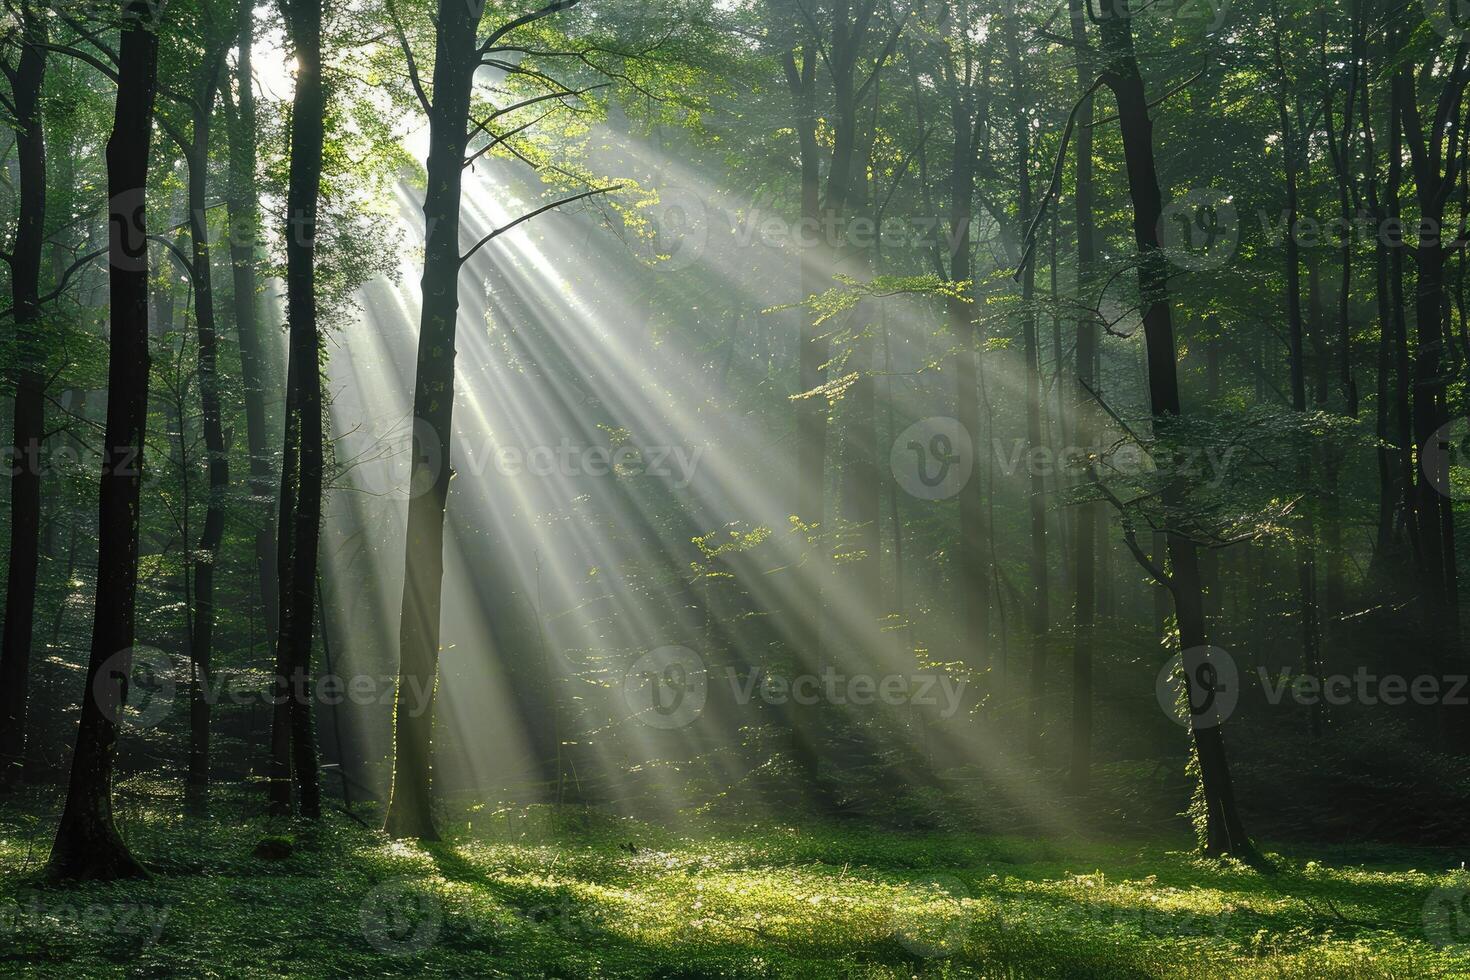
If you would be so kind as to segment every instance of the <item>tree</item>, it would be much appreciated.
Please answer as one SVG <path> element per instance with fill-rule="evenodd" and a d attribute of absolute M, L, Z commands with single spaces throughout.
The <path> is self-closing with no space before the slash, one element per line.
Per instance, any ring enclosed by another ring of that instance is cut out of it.
<path fill-rule="evenodd" d="M 1099 504 L 1092 501 L 1081 503 L 1074 528 L 1076 569 L 1074 619 L 1072 745 L 1069 778 L 1073 793 L 1085 793 L 1090 781 L 1092 762 L 1093 694 L 1093 630 L 1096 611 L 1095 577 Z M 1071 37 L 1077 62 L 1078 88 L 1081 95 L 1075 171 L 1075 201 L 1077 248 L 1077 278 L 1080 285 L 1086 285 L 1097 264 L 1096 226 L 1093 211 L 1093 115 L 1094 65 L 1087 39 L 1084 5 L 1088 0 L 1068 0 Z M 1092 397 L 1097 378 L 1099 326 L 1091 311 L 1081 311 L 1076 324 L 1077 406 L 1076 444 L 1090 453 L 1095 437 Z M 1090 457 L 1083 464 L 1093 476 L 1094 462 Z"/>
<path fill-rule="evenodd" d="M 266 391 L 272 379 L 272 361 L 263 342 L 259 320 L 257 255 L 260 219 L 256 185 L 258 125 L 252 73 L 252 54 L 255 25 L 252 0 L 240 0 L 235 76 L 237 95 L 232 99 L 228 85 L 222 91 L 229 147 L 228 219 L 233 288 L 233 309 L 239 346 L 249 461 L 250 494 L 256 510 L 255 553 L 265 631 L 274 640 L 279 630 L 276 531 L 272 503 L 277 503 L 278 489 L 274 479 L 273 452 L 267 424 Z"/>
<path fill-rule="evenodd" d="M 973 7 L 964 1 L 947 10 L 939 73 L 948 91 L 953 140 L 951 150 L 948 279 L 959 288 L 945 303 L 955 346 L 955 402 L 958 419 L 974 439 L 979 439 L 981 419 L 978 388 L 979 330 L 975 322 L 972 226 L 978 161 L 986 137 L 990 98 L 987 55 L 973 40 Z M 960 567 L 957 602 L 964 610 L 965 660 L 982 669 L 992 662 L 987 639 L 991 569 L 985 538 L 985 516 L 978 469 L 959 498 Z"/>
<path fill-rule="evenodd" d="M 117 93 L 113 127 L 106 151 L 109 200 L 110 323 L 109 392 L 99 504 L 98 571 L 92 638 L 78 734 L 73 753 L 67 798 L 47 868 L 51 878 L 108 880 L 145 874 L 116 830 L 112 813 L 112 776 L 122 707 L 126 700 L 133 645 L 139 535 L 139 504 L 149 380 L 146 220 L 146 187 L 157 82 L 159 9 L 147 0 L 130 0 L 123 9 L 116 67 Z"/>
<path fill-rule="evenodd" d="M 1133 215 L 1134 240 L 1138 253 L 1138 286 L 1142 304 L 1150 404 L 1156 430 L 1164 432 L 1184 413 L 1179 392 L 1176 351 L 1169 298 L 1166 259 L 1160 245 L 1159 230 L 1163 209 L 1154 155 L 1149 106 L 1134 49 L 1128 0 L 1119 0 L 1097 18 L 1102 43 L 1100 80 L 1115 94 Z M 1218 725 L 1204 725 L 1192 714 L 1191 729 L 1199 777 L 1202 843 L 1207 854 L 1253 858 L 1257 855 L 1238 812 L 1222 733 Z M 1167 545 L 1172 572 L 1166 579 L 1175 604 L 1185 675 L 1213 689 L 1197 545 L 1177 527 L 1168 532 Z M 1165 489 L 1163 503 L 1167 507 L 1179 505 L 1184 489 L 1176 479 Z M 1135 555 L 1148 567 L 1135 543 L 1130 540 Z M 1163 580 L 1163 569 L 1154 569 Z"/>
<path fill-rule="evenodd" d="M 46 219 L 46 150 L 41 101 L 46 62 L 47 29 L 43 14 L 28 1 L 20 6 L 21 30 L 17 58 L 0 60 L 11 93 L 6 105 L 13 113 L 19 169 L 19 217 L 14 248 L 6 257 L 10 266 L 17 345 L 10 488 L 11 522 L 3 637 L 0 641 L 0 790 L 17 785 L 23 776 L 32 636 L 34 625 L 41 516 L 41 451 L 45 436 L 46 379 L 43 372 L 40 278 Z"/>
<path fill-rule="evenodd" d="M 489 232 L 461 256 L 460 247 L 462 173 L 471 133 L 469 128 L 475 72 L 484 64 L 515 74 L 516 68 L 503 56 L 527 50 L 506 40 L 513 32 L 576 6 L 581 0 L 559 0 L 506 22 L 481 39 L 478 32 L 483 7 L 458 0 L 440 0 L 435 25 L 435 54 L 431 87 L 423 87 L 405 31 L 394 18 L 416 96 L 429 121 L 422 304 L 414 392 L 410 499 L 405 551 L 405 574 L 399 638 L 400 674 L 395 711 L 393 778 L 385 829 L 395 837 L 437 840 L 431 809 L 431 772 L 434 717 L 433 692 L 437 683 L 442 589 L 445 511 L 451 474 L 450 459 L 459 272 L 469 257 L 500 235 L 547 210 L 608 191 L 608 187 L 576 194 L 535 210 Z M 583 94 L 553 82 L 550 91 L 496 109 L 474 129 L 495 144 L 507 137 L 496 133 L 493 122 L 518 109 Z M 428 705 L 415 707 L 410 691 L 430 691 Z"/>
<path fill-rule="evenodd" d="M 208 467 L 208 489 L 205 520 L 194 552 L 185 565 L 193 570 L 193 606 L 188 648 L 192 664 L 190 707 L 190 749 L 186 782 L 192 806 L 202 807 L 207 797 L 210 771 L 211 676 L 216 615 L 215 578 L 225 527 L 229 466 L 221 410 L 218 361 L 218 340 L 208 222 L 208 182 L 211 125 L 227 52 L 236 31 L 233 17 L 217 22 L 214 11 L 208 4 L 200 6 L 197 28 L 202 45 L 188 93 L 169 93 L 187 112 L 191 121 L 188 135 L 161 116 L 158 121 L 180 149 L 188 169 L 187 204 L 191 249 L 189 267 L 197 338 L 198 382 Z M 196 57 L 191 45 L 186 57 Z"/>
<path fill-rule="evenodd" d="M 1046 630 L 1050 618 L 1046 534 L 1046 509 L 1044 475 L 1039 467 L 1030 467 L 1028 502 L 1031 536 L 1030 561 L 1031 601 L 1027 609 L 1031 649 L 1029 694 L 1031 723 L 1028 729 L 1028 748 L 1034 756 L 1040 754 L 1046 674 Z M 1024 228 L 1031 227 L 1034 206 L 1031 179 L 1030 105 L 1019 42 L 1024 23 L 1018 12 L 1006 19 L 1006 46 L 1015 103 L 1012 118 L 1016 157 L 1018 192 L 1017 226 Z M 1035 298 L 1035 261 L 1026 261 L 1022 274 L 1022 335 L 1025 363 L 1024 388 L 1027 451 L 1033 454 L 1043 448 L 1041 389 L 1036 309 L 1032 305 Z"/>
<path fill-rule="evenodd" d="M 323 410 L 315 267 L 319 190 L 322 172 L 325 107 L 321 64 L 322 0 L 284 0 L 283 6 L 298 67 L 292 115 L 286 237 L 289 346 L 286 417 L 279 517 L 280 536 L 279 569 L 281 622 L 276 648 L 276 702 L 273 714 L 270 802 L 273 813 L 290 811 L 292 772 L 302 816 L 319 819 L 321 804 L 309 677 L 313 633 L 324 472 Z"/>

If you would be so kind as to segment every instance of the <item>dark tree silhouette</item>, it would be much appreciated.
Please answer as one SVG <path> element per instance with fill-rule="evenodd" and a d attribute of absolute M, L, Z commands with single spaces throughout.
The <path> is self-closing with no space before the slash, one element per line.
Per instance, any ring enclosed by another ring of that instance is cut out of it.
<path fill-rule="evenodd" d="M 9 83 L 19 166 L 19 215 L 14 249 L 7 257 L 10 264 L 17 349 L 10 482 L 10 532 L 3 637 L 0 641 L 0 790 L 18 784 L 23 776 L 31 651 L 34 623 L 41 520 L 41 450 L 45 435 L 45 393 L 43 340 L 40 334 L 40 274 L 46 222 L 46 153 L 41 104 L 46 58 L 46 23 L 41 11 L 28 1 L 21 6 L 22 30 L 17 61 L 0 60 L 0 67 Z"/>
<path fill-rule="evenodd" d="M 1159 231 L 1163 208 L 1155 160 L 1149 105 L 1134 49 L 1128 0 L 1118 0 L 1098 19 L 1102 44 L 1100 77 L 1116 97 L 1130 196 L 1133 206 L 1135 244 L 1138 250 L 1138 285 L 1142 301 L 1150 403 L 1156 431 L 1164 433 L 1183 412 L 1178 383 L 1176 347 L 1168 294 L 1167 260 L 1160 246 Z M 1255 859 L 1256 851 L 1246 832 L 1237 807 L 1222 731 L 1218 725 L 1199 725 L 1193 717 L 1191 729 L 1198 766 L 1204 815 L 1203 847 L 1211 855 L 1231 854 L 1244 859 Z M 1209 682 L 1207 632 L 1197 545 L 1176 527 L 1167 534 L 1167 551 L 1172 570 L 1166 577 L 1174 602 L 1186 675 Z M 1178 508 L 1185 490 L 1176 478 L 1167 485 L 1161 497 L 1166 508 Z"/>
<path fill-rule="evenodd" d="M 114 879 L 145 874 L 115 828 L 112 812 L 112 780 L 121 709 L 125 705 L 134 636 L 139 534 L 139 502 L 149 383 L 146 187 L 157 82 L 158 45 L 156 16 L 160 9 L 148 0 L 130 0 L 123 10 L 116 71 L 117 90 L 113 129 L 106 149 L 109 202 L 110 321 L 109 390 L 99 502 L 98 569 L 93 629 L 79 729 L 73 753 L 67 798 L 48 865 L 52 879 Z"/>
<path fill-rule="evenodd" d="M 289 812 L 293 781 L 301 814 L 313 820 L 321 816 L 320 788 L 309 681 L 324 473 L 323 411 L 315 265 L 315 249 L 323 150 L 325 108 L 321 58 L 322 0 L 285 0 L 283 7 L 298 68 L 291 126 L 291 160 L 287 199 L 287 313 L 289 336 L 286 416 L 279 521 L 281 540 L 279 567 L 281 621 L 276 657 L 276 704 L 273 712 L 270 802 L 272 812 Z"/>

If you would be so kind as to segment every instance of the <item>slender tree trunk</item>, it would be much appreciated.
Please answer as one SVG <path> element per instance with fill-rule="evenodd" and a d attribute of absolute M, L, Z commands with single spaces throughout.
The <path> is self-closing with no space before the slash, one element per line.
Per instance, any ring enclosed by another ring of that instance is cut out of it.
<path fill-rule="evenodd" d="M 201 806 L 207 794 L 209 778 L 210 677 L 215 619 L 214 578 L 224 531 L 226 499 L 229 486 L 229 466 L 222 425 L 218 375 L 218 350 L 207 221 L 207 189 L 210 125 L 225 53 L 224 49 L 208 54 L 204 74 L 194 94 L 193 142 L 187 154 L 189 223 L 192 246 L 191 264 L 198 345 L 197 352 L 202 421 L 208 461 L 209 486 L 205 521 L 194 557 L 194 610 L 190 647 L 193 664 L 190 710 L 190 743 L 187 785 L 192 804 Z"/>
<path fill-rule="evenodd" d="M 800 290 L 803 301 L 821 290 L 820 250 L 805 239 L 820 235 L 822 226 L 820 168 L 820 150 L 817 140 L 815 94 L 817 57 L 808 47 L 798 68 L 794 54 L 788 52 L 783 62 L 791 95 L 799 148 L 802 243 L 800 250 Z M 823 522 L 827 415 L 827 399 L 818 396 L 800 398 L 795 402 L 797 437 L 797 516 L 809 525 Z M 800 393 L 811 392 L 822 385 L 830 353 L 828 341 L 811 312 L 802 309 L 798 365 Z"/>
<path fill-rule="evenodd" d="M 1372 562 L 1375 571 L 1383 572 L 1394 548 L 1397 490 L 1391 422 L 1393 410 L 1391 388 L 1394 347 L 1394 314 L 1391 287 L 1391 250 L 1395 247 L 1385 240 L 1389 213 L 1380 190 L 1380 175 L 1374 136 L 1371 85 L 1362 92 L 1361 112 L 1368 206 L 1377 228 L 1374 238 L 1375 295 L 1379 330 L 1376 370 L 1375 406 L 1375 430 L 1379 443 L 1375 454 L 1378 473 L 1379 496 Z M 1389 113 L 1396 112 L 1390 102 Z"/>
<path fill-rule="evenodd" d="M 1298 153 L 1287 105 L 1287 82 L 1281 44 L 1281 29 L 1278 21 L 1273 38 L 1277 77 L 1277 108 L 1282 137 L 1286 198 L 1286 296 L 1292 408 L 1299 413 L 1307 409 L 1305 334 L 1302 311 L 1299 248 L 1296 229 L 1299 207 L 1298 184 Z M 1308 515 L 1304 518 L 1295 550 L 1303 650 L 1303 670 L 1314 677 L 1319 672 L 1314 527 Z M 1298 476 L 1304 483 L 1310 476 L 1309 450 L 1303 446 L 1298 459 Z M 1320 734 L 1321 714 L 1319 703 L 1311 711 L 1313 734 Z M 1316 272 L 1313 268 L 1311 291 L 1314 323 L 1317 307 Z"/>
<path fill-rule="evenodd" d="M 152 16 L 156 8 L 146 0 L 130 0 L 124 10 L 118 49 L 118 78 L 114 125 L 106 148 L 110 226 L 110 341 L 108 398 L 103 469 L 99 492 L 98 569 L 92 641 L 67 797 L 47 869 L 50 878 L 107 880 L 145 875 L 116 830 L 112 813 L 112 778 L 121 707 L 125 703 L 132 656 L 139 539 L 139 503 L 149 378 L 147 255 L 145 208 L 150 139 L 156 92 L 158 42 Z"/>
<path fill-rule="evenodd" d="M 239 41 L 236 72 L 238 95 L 228 130 L 230 148 L 228 213 L 230 229 L 230 250 L 233 279 L 233 303 L 240 354 L 242 393 L 245 409 L 251 495 L 256 525 L 254 545 L 265 631 L 274 640 L 279 630 L 279 607 L 276 533 L 272 503 L 276 495 L 265 393 L 275 377 L 259 326 L 257 294 L 257 257 L 260 218 L 256 189 L 256 144 L 258 129 L 252 78 L 253 0 L 243 0 L 240 10 Z"/>
<path fill-rule="evenodd" d="M 1083 794 L 1089 790 L 1092 763 L 1093 691 L 1093 633 L 1096 608 L 1095 569 L 1099 503 L 1091 502 L 1080 505 L 1074 527 L 1076 565 L 1074 619 L 1072 743 L 1069 783 L 1072 793 Z M 1077 264 L 1077 293 L 1085 298 L 1096 263 L 1096 230 L 1093 209 L 1093 99 L 1088 95 L 1079 113 L 1075 164 L 1075 208 L 1078 243 Z M 1089 314 L 1079 314 L 1076 326 L 1076 362 L 1077 366 L 1075 444 L 1090 453 L 1096 436 L 1092 390 L 1097 384 L 1098 326 Z M 1094 68 L 1082 53 L 1087 46 L 1084 4 L 1088 0 L 1069 0 L 1071 32 L 1077 55 L 1078 90 L 1085 93 L 1092 85 Z"/>
<path fill-rule="evenodd" d="M 1045 487 L 1041 466 L 1029 465 L 1028 499 L 1031 535 L 1030 566 L 1031 593 L 1027 619 L 1030 647 L 1028 749 L 1034 757 L 1040 755 L 1042 734 L 1045 723 L 1043 702 L 1046 671 L 1046 633 L 1049 622 L 1049 592 L 1047 574 Z M 1019 190 L 1018 227 L 1029 228 L 1032 220 L 1031 151 L 1027 88 L 1020 51 L 1021 19 L 1013 14 L 1008 25 L 1006 40 L 1013 85 L 1013 117 Z M 1022 313 L 1027 451 L 1029 460 L 1043 446 L 1039 358 L 1036 312 L 1032 305 L 1035 298 L 1035 260 L 1025 264 L 1022 286 Z"/>
<path fill-rule="evenodd" d="M 1148 101 L 1134 51 L 1127 0 L 1120 0 L 1100 21 L 1104 61 L 1103 78 L 1116 97 L 1130 194 L 1134 213 L 1134 235 L 1139 254 L 1139 288 L 1145 304 L 1143 317 L 1151 409 L 1157 429 L 1164 431 L 1183 413 L 1178 386 L 1176 351 L 1168 293 L 1168 274 L 1157 233 L 1163 208 L 1154 155 Z M 1257 857 L 1238 812 L 1221 728 L 1190 725 L 1199 773 L 1199 797 L 1203 812 L 1202 844 L 1207 854 Z M 1173 587 L 1186 674 L 1209 681 L 1207 637 L 1196 545 L 1176 530 L 1168 535 Z M 1163 494 L 1165 507 L 1180 505 L 1183 489 L 1175 482 L 1167 486 Z"/>
<path fill-rule="evenodd" d="M 975 113 L 965 80 L 956 81 L 950 104 L 954 135 L 951 174 L 949 281 L 964 284 L 963 293 L 947 298 L 948 321 L 955 340 L 956 413 L 972 441 L 980 439 L 981 424 L 977 371 L 979 347 L 971 281 L 973 277 L 971 229 L 975 186 Z M 986 555 L 985 524 L 979 467 L 975 468 L 969 483 L 961 489 L 959 498 L 960 566 L 957 601 L 964 612 L 964 662 L 980 671 L 992 665 L 987 634 L 991 570 Z"/>
<path fill-rule="evenodd" d="M 40 276 L 46 217 L 46 151 L 40 100 L 45 71 L 46 20 L 28 3 L 22 6 L 23 40 L 17 65 L 4 64 L 16 117 L 13 125 L 19 168 L 19 218 L 10 263 L 17 350 L 16 355 L 10 493 L 10 533 L 3 638 L 0 642 L 0 791 L 18 785 L 24 773 L 27 704 L 39 558 L 39 533 L 41 512 L 42 444 L 45 438 L 45 381 L 39 308 Z"/>
<path fill-rule="evenodd" d="M 794 52 L 787 51 L 782 60 L 792 104 L 793 121 L 798 140 L 799 160 L 800 224 L 803 232 L 799 239 L 799 292 L 803 302 L 821 290 L 820 247 L 808 239 L 821 233 L 821 176 L 815 100 L 817 60 L 814 43 L 805 44 L 799 66 Z M 824 483 L 828 408 L 825 396 L 799 397 L 794 404 L 796 434 L 794 514 L 806 525 L 824 524 Z M 820 659 L 822 602 L 820 580 L 807 576 L 797 578 L 792 588 L 801 598 L 792 605 L 795 643 L 813 665 Z M 823 385 L 826 364 L 830 355 L 829 344 L 812 313 L 803 308 L 798 311 L 798 392 L 803 395 Z M 819 786 L 821 762 L 815 727 L 803 721 L 809 713 L 790 711 L 790 751 L 813 786 Z"/>
<path fill-rule="evenodd" d="M 291 162 L 287 196 L 287 313 L 289 334 L 288 403 L 280 528 L 289 528 L 289 543 L 283 550 L 280 588 L 281 629 L 277 643 L 277 686 L 288 691 L 284 712 L 278 703 L 273 718 L 272 746 L 275 754 L 272 806 L 279 811 L 282 801 L 280 745 L 289 742 L 291 766 L 301 814 L 308 819 L 320 818 L 320 788 L 309 678 L 314 621 L 324 459 L 323 412 L 315 281 L 315 237 L 322 164 L 325 110 L 321 58 L 322 0 L 285 0 L 285 12 L 298 67 L 291 125 Z"/>
<path fill-rule="evenodd" d="M 1337 310 L 1337 355 L 1338 383 L 1347 415 L 1356 420 L 1360 409 L 1357 383 L 1353 373 L 1353 350 L 1351 320 L 1351 295 L 1353 280 L 1353 224 L 1355 195 L 1351 170 L 1353 162 L 1354 108 L 1358 93 L 1361 62 L 1360 1 L 1352 0 L 1350 16 L 1350 59 L 1341 132 L 1335 130 L 1333 119 L 1333 96 L 1329 86 L 1325 99 L 1325 129 L 1337 184 L 1343 230 L 1339 248 L 1340 276 Z M 1333 637 L 1337 622 L 1344 612 L 1346 563 L 1343 545 L 1343 506 L 1341 480 L 1342 459 L 1332 445 L 1323 447 L 1323 466 L 1326 483 L 1323 547 L 1326 554 L 1325 612 L 1327 649 L 1334 649 Z"/>
<path fill-rule="evenodd" d="M 399 838 L 438 839 L 431 812 L 433 708 L 414 710 L 410 691 L 432 692 L 437 681 L 442 590 L 445 510 L 450 476 L 449 455 L 454 394 L 454 364 L 460 258 L 459 246 L 461 180 L 472 80 L 478 58 L 475 49 L 475 22 L 460 0 L 441 0 L 439 8 L 424 212 L 426 234 L 421 317 L 414 398 L 413 452 L 400 635 L 400 676 L 395 717 L 395 761 L 386 830 Z"/>
<path fill-rule="evenodd" d="M 1399 237 L 1390 250 L 1389 279 L 1393 329 L 1394 394 L 1393 411 L 1399 498 L 1395 508 L 1401 516 L 1403 530 L 1413 556 L 1418 554 L 1417 532 L 1413 516 L 1414 457 L 1410 392 L 1411 371 L 1404 285 L 1407 244 Z M 1395 227 L 1402 227 L 1402 191 L 1404 143 L 1402 100 L 1407 93 L 1401 77 L 1396 75 L 1391 86 L 1389 162 L 1386 193 L 1389 216 Z"/>
<path fill-rule="evenodd" d="M 1446 659 L 1460 657 L 1460 632 L 1452 500 L 1440 490 L 1448 483 L 1448 452 L 1429 453 L 1449 419 L 1446 382 L 1454 367 L 1445 363 L 1450 331 L 1446 298 L 1445 265 L 1449 252 L 1442 238 L 1444 212 L 1466 163 L 1460 133 L 1464 93 L 1470 78 L 1470 44 L 1460 43 L 1442 84 L 1427 133 L 1418 107 L 1413 74 L 1406 68 L 1395 77 L 1396 101 L 1408 140 L 1419 206 L 1420 236 L 1415 251 L 1418 279 L 1415 308 L 1418 335 L 1413 367 L 1412 437 L 1421 461 L 1409 508 L 1411 524 L 1417 534 L 1416 551 L 1426 631 L 1437 671 L 1444 669 Z M 1459 713 L 1440 711 L 1441 737 L 1447 749 L 1463 752 L 1463 721 Z M 1431 472 L 1432 461 L 1437 461 L 1437 472 Z"/>

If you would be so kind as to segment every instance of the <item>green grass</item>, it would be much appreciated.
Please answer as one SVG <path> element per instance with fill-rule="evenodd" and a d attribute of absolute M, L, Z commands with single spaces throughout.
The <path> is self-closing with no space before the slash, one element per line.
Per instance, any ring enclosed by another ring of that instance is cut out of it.
<path fill-rule="evenodd" d="M 583 810 L 482 810 L 443 843 L 427 847 L 392 842 L 337 815 L 317 828 L 252 818 L 237 804 L 204 823 L 179 816 L 173 799 L 125 803 L 123 832 L 156 874 L 147 882 L 48 889 L 38 878 L 53 827 L 36 798 L 0 810 L 0 975 L 75 977 L 836 977 L 1277 978 L 1470 976 L 1470 875 L 1445 851 L 1353 848 L 1278 851 L 1276 874 L 1198 860 L 1179 841 L 1119 844 L 795 825 L 663 828 Z M 255 856 L 257 845 L 269 837 L 276 860 Z"/>

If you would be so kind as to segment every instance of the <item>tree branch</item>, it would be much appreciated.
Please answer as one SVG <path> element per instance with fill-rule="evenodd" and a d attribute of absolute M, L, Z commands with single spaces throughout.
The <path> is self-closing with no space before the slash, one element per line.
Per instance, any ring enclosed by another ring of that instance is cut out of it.
<path fill-rule="evenodd" d="M 622 184 L 609 187 L 598 188 L 556 201 L 523 215 L 511 222 L 492 231 L 479 241 L 459 259 L 461 265 L 468 261 L 478 250 L 497 237 L 546 212 L 565 205 L 597 195 L 608 193 L 622 188 Z"/>
<path fill-rule="evenodd" d="M 556 1 L 540 9 L 524 15 L 509 22 L 493 32 L 479 48 L 478 53 L 482 55 L 489 52 L 499 41 L 514 30 L 578 5 L 582 0 L 554 0 Z"/>
<path fill-rule="evenodd" d="M 1012 280 L 1019 281 L 1027 265 L 1031 260 L 1036 241 L 1036 233 L 1052 201 L 1059 192 L 1069 142 L 1080 110 L 1105 81 L 1099 75 L 1073 107 L 1069 114 L 1056 155 L 1051 183 L 1041 200 L 1040 205 L 1024 238 L 1022 257 Z"/>
<path fill-rule="evenodd" d="M 387 8 L 397 36 L 400 47 L 404 55 L 411 83 L 417 97 L 426 114 L 432 113 L 431 103 L 423 87 L 414 56 L 398 15 L 395 4 L 390 2 Z"/>
<path fill-rule="evenodd" d="M 478 150 L 463 161 L 462 166 L 466 167 L 498 145 L 539 123 L 557 110 L 553 108 L 540 116 L 512 130 L 500 135 L 490 134 L 491 138 L 487 145 Z M 483 129 L 488 134 L 488 122 L 477 125 L 477 132 Z"/>

